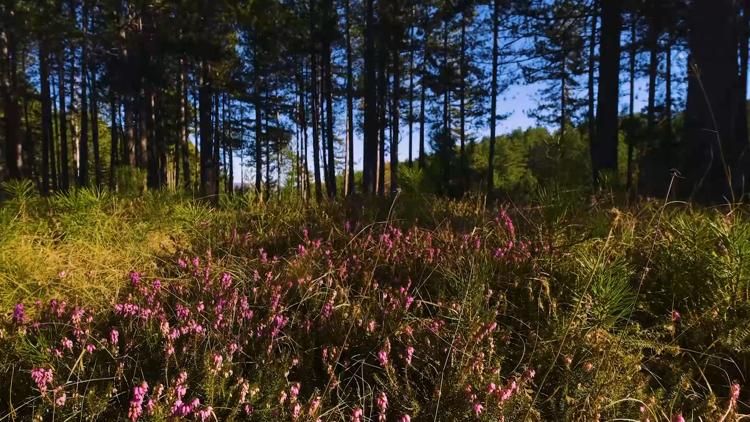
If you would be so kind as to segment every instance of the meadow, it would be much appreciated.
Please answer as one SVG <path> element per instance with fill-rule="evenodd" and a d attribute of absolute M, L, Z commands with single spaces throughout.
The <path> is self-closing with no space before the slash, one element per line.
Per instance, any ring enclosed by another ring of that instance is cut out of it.
<path fill-rule="evenodd" d="M 405 192 L 386 201 L 360 198 L 316 204 L 289 197 L 262 202 L 249 195 L 227 196 L 216 206 L 164 191 L 131 197 L 87 189 L 41 198 L 25 183 L 4 184 L 8 197 L 0 210 L 0 380 L 0 420 L 172 420 L 333 421 L 534 420 L 735 421 L 745 416 L 744 374 L 749 373 L 750 220 L 744 207 L 701 208 L 662 201 L 628 203 L 603 194 L 582 200 L 580 191 L 540 190 L 524 203 L 490 202 L 479 196 L 456 200 Z"/>

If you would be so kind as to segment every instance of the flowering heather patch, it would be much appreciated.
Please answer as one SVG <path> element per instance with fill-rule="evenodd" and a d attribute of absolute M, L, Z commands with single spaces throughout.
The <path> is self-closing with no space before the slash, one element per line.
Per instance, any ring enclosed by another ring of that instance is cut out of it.
<path fill-rule="evenodd" d="M 561 253 L 556 240 L 514 219 L 510 211 L 502 209 L 470 229 L 448 224 L 432 228 L 401 222 L 370 225 L 349 220 L 303 227 L 279 242 L 264 242 L 253 232 L 237 229 L 202 253 L 179 250 L 155 270 L 138 269 L 123 275 L 127 285 L 110 308 L 89 310 L 85 305 L 56 299 L 20 304 L 7 311 L 0 338 L 7 389 L 0 403 L 0 417 L 11 414 L 20 419 L 73 417 L 128 420 L 391 421 L 453 420 L 576 420 L 617 417 L 653 421 L 696 416 L 735 421 L 744 411 L 739 381 L 712 384 L 716 396 L 688 394 L 697 384 L 679 375 L 691 373 L 676 338 L 694 341 L 695 310 L 678 303 L 663 304 L 659 318 L 637 317 L 631 324 L 611 316 L 628 314 L 614 308 L 623 301 L 594 276 L 589 291 L 581 287 L 590 275 L 572 250 Z M 666 387 L 658 385 L 648 371 L 656 371 Z M 666 397 L 669 387 L 681 393 Z M 640 256 L 632 251 L 632 263 Z"/>

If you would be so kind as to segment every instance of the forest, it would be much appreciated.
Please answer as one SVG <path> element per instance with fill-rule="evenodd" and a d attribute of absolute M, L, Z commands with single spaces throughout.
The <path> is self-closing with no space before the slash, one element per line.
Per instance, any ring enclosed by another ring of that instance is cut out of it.
<path fill-rule="evenodd" d="M 750 318 L 750 123 L 748 119 L 748 65 L 750 58 L 750 0 L 1 0 L 0 5 L 0 420 L 257 421 L 637 421 L 641 422 L 738 421 L 749 418 Z"/>

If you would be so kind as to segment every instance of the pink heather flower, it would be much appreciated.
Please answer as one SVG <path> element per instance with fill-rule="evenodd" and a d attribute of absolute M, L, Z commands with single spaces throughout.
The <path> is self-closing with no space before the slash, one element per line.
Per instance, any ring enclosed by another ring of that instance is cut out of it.
<path fill-rule="evenodd" d="M 20 325 L 24 324 L 26 319 L 25 316 L 25 311 L 23 303 L 19 303 L 15 305 L 13 313 L 12 319 L 14 323 Z"/>
<path fill-rule="evenodd" d="M 535 370 L 530 368 L 524 372 L 523 377 L 522 376 L 523 381 L 528 381 L 534 378 L 535 376 Z"/>
<path fill-rule="evenodd" d="M 311 417 L 315 416 L 318 411 L 319 408 L 321 403 L 321 398 L 320 396 L 316 396 L 310 403 L 309 412 L 308 412 Z"/>
<path fill-rule="evenodd" d="M 410 415 L 406 414 L 405 414 L 400 417 L 399 422 L 411 422 L 411 420 Z"/>
<path fill-rule="evenodd" d="M 300 383 L 295 383 L 290 386 L 290 394 L 289 394 L 292 401 L 296 400 L 299 394 L 300 390 Z"/>
<path fill-rule="evenodd" d="M 671 422 L 685 422 L 685 420 L 681 413 L 677 413 L 679 414 L 676 414 L 671 418 Z"/>
<path fill-rule="evenodd" d="M 292 419 L 294 420 L 298 420 L 300 416 L 302 411 L 302 407 L 300 403 L 298 402 L 293 406 L 292 415 Z"/>
<path fill-rule="evenodd" d="M 739 397 L 740 393 L 740 385 L 737 383 L 733 383 L 730 388 L 731 395 L 730 396 L 733 401 L 737 401 Z"/>
<path fill-rule="evenodd" d="M 88 353 L 91 354 L 93 353 L 95 349 L 95 345 L 88 343 L 85 348 Z"/>
<path fill-rule="evenodd" d="M 412 360 L 415 349 L 412 346 L 408 346 L 406 349 L 406 356 L 405 360 L 407 365 L 411 365 Z"/>
<path fill-rule="evenodd" d="M 387 396 L 385 392 L 381 392 L 377 398 L 378 418 L 379 422 L 386 422 L 386 412 L 388 405 L 388 400 Z"/>
<path fill-rule="evenodd" d="M 128 414 L 129 419 L 133 422 L 137 421 L 143 413 L 143 401 L 148 391 L 148 385 L 146 381 L 143 381 L 140 386 L 135 386 L 133 389 L 133 398 L 131 399 Z"/>
<path fill-rule="evenodd" d="M 53 373 L 52 369 L 36 368 L 31 371 L 31 376 L 41 394 L 45 394 L 48 389 L 48 385 L 52 383 L 53 377 Z"/>
<path fill-rule="evenodd" d="M 476 416 L 479 416 L 484 410 L 484 409 L 483 405 L 479 402 L 475 402 L 473 405 L 473 410 Z"/>
<path fill-rule="evenodd" d="M 212 369 L 214 372 L 218 372 L 222 369 L 223 363 L 223 358 L 222 354 L 214 353 L 213 358 L 213 365 L 214 365 Z"/>
<path fill-rule="evenodd" d="M 132 285 L 136 286 L 140 283 L 142 275 L 138 272 L 133 271 L 133 272 L 130 273 L 130 280 Z"/>
<path fill-rule="evenodd" d="M 110 332 L 109 337 L 110 344 L 113 346 L 117 346 L 119 342 L 119 333 L 116 329 L 112 328 Z"/>
<path fill-rule="evenodd" d="M 381 366 L 385 367 L 388 365 L 389 361 L 390 346 L 390 342 L 387 338 L 386 340 L 383 347 L 378 353 L 378 359 Z"/>
<path fill-rule="evenodd" d="M 211 406 L 207 406 L 207 407 L 197 412 L 197 416 L 200 421 L 203 422 L 208 421 L 210 417 L 214 415 L 213 410 Z"/>
<path fill-rule="evenodd" d="M 73 344 L 73 343 L 69 338 L 65 338 L 61 340 L 61 344 L 64 349 L 72 350 Z"/>
<path fill-rule="evenodd" d="M 671 315 L 672 322 L 677 323 L 681 321 L 681 316 L 680 312 L 676 310 L 672 310 Z"/>
<path fill-rule="evenodd" d="M 180 258 L 178 260 L 178 266 L 183 269 L 187 267 L 187 263 L 184 259 Z"/>
<path fill-rule="evenodd" d="M 65 405 L 66 399 L 66 395 L 65 391 L 62 390 L 62 387 L 59 387 L 54 390 L 53 391 L 55 398 L 55 406 L 57 407 L 61 407 Z"/>
<path fill-rule="evenodd" d="M 353 409 L 351 417 L 351 422 L 361 422 L 363 414 L 363 412 L 362 408 L 358 407 L 357 407 Z"/>

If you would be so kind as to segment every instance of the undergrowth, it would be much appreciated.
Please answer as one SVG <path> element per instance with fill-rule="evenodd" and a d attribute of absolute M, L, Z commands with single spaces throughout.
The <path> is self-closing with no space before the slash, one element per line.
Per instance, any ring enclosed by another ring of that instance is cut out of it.
<path fill-rule="evenodd" d="M 742 384 L 749 369 L 750 223 L 744 209 L 695 209 L 681 205 L 650 203 L 619 207 L 603 197 L 584 202 L 576 192 L 540 191 L 535 202 L 488 204 L 480 197 L 455 201 L 409 193 L 383 202 L 355 199 L 341 203 L 308 204 L 292 199 L 262 203 L 251 195 L 235 195 L 215 207 L 165 191 L 131 198 L 88 190 L 41 199 L 20 186 L 9 186 L 9 197 L 0 210 L 0 304 L 3 310 L 0 334 L 0 420 L 56 419 L 205 420 L 345 420 L 350 421 L 493 420 L 635 420 L 640 421 L 739 420 L 747 409 Z"/>

